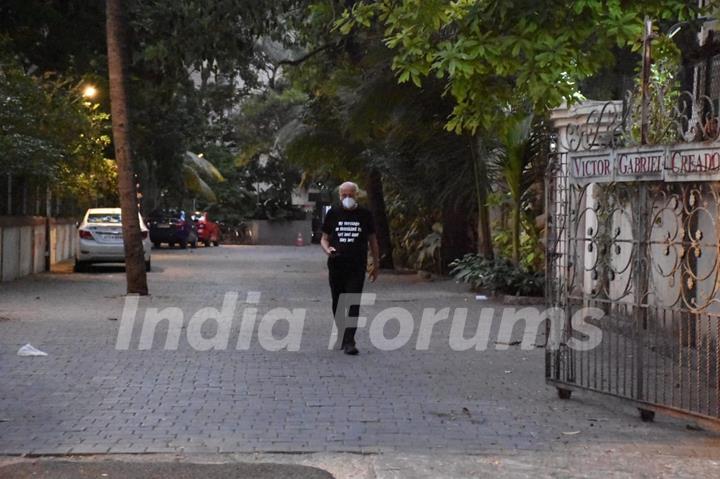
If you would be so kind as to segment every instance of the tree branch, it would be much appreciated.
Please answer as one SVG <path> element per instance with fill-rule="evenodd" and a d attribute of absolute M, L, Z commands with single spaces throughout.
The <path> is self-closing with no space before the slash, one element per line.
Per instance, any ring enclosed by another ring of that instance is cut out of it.
<path fill-rule="evenodd" d="M 282 60 L 278 62 L 278 66 L 287 65 L 296 66 L 302 63 L 325 50 L 336 47 L 336 44 L 325 44 L 306 54 L 297 59 L 293 60 L 288 59 Z"/>

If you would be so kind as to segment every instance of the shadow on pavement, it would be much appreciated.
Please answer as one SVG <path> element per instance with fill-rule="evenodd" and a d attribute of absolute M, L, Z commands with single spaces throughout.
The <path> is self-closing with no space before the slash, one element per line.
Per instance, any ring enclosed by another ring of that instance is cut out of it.
<path fill-rule="evenodd" d="M 0 478 L 27 479 L 90 479 L 104 478 L 141 479 L 162 479 L 166 478 L 183 479 L 333 479 L 332 475 L 326 471 L 308 466 L 280 464 L 251 464 L 247 463 L 227 464 L 150 463 L 122 462 L 113 461 L 95 462 L 79 462 L 44 460 L 30 463 L 20 463 L 0 466 Z"/>

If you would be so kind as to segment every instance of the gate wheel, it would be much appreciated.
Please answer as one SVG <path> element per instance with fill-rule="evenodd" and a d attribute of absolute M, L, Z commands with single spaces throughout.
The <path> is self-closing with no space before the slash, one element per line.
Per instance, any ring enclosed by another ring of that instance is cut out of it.
<path fill-rule="evenodd" d="M 572 390 L 557 387 L 557 391 L 558 397 L 561 399 L 566 400 L 570 399 L 572 394 Z"/>
<path fill-rule="evenodd" d="M 638 408 L 638 409 L 640 413 L 641 420 L 644 422 L 654 422 L 655 412 L 651 410 L 640 408 Z"/>

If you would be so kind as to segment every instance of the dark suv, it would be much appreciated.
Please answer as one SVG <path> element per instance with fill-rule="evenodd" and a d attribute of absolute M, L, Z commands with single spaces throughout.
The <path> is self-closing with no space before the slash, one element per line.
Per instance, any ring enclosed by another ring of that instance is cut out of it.
<path fill-rule="evenodd" d="M 186 248 L 188 244 L 194 249 L 197 245 L 198 236 L 192 221 L 186 218 L 185 212 L 181 210 L 169 209 L 154 210 L 148 217 L 147 224 L 150 234 L 150 238 L 155 248 L 159 248 L 162 243 L 166 243 L 171 247 L 177 245 L 181 248 Z"/>

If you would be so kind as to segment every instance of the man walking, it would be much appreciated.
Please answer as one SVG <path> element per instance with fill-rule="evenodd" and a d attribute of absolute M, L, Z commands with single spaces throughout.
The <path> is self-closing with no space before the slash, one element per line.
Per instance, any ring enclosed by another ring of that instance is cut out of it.
<path fill-rule="evenodd" d="M 368 275 L 371 283 L 378 277 L 379 251 L 372 215 L 369 210 L 359 206 L 356 201 L 358 186 L 351 182 L 344 182 L 339 189 L 341 207 L 334 206 L 328 211 L 322 227 L 321 245 L 328 258 L 329 280 L 332 298 L 332 308 L 338 329 L 338 333 L 342 338 L 342 349 L 346 354 L 357 355 L 358 351 L 355 345 L 356 322 L 359 315 L 359 305 L 355 300 L 349 308 L 343 307 L 338 316 L 338 305 L 342 294 L 362 294 L 367 264 L 368 243 L 373 260 Z"/>

